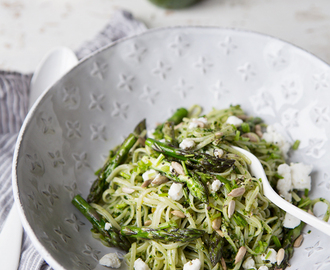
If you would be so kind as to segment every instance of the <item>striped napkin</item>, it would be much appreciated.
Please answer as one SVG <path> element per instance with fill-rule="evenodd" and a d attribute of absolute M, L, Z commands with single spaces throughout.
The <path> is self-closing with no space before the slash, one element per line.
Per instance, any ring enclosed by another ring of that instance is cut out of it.
<path fill-rule="evenodd" d="M 11 167 L 13 154 L 17 136 L 28 110 L 29 86 L 32 74 L 22 74 L 15 72 L 0 71 L 0 232 L 2 229 L 5 221 L 13 204 L 13 198 L 11 182 Z M 130 13 L 126 11 L 116 11 L 111 20 L 93 39 L 85 42 L 81 46 L 76 52 L 78 59 L 82 59 L 97 50 L 121 38 L 137 34 L 147 30 L 146 26 L 142 23 L 134 19 Z M 51 269 L 39 254 L 32 244 L 26 233 L 24 232 L 19 270 L 46 270 Z"/>

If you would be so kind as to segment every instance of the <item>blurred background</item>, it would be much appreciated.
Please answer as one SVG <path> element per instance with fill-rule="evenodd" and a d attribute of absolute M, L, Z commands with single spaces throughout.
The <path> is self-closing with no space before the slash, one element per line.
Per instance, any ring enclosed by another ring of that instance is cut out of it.
<path fill-rule="evenodd" d="M 109 21 L 116 9 L 124 9 L 132 13 L 135 18 L 145 23 L 148 28 L 153 28 L 177 25 L 204 25 L 235 28 L 250 30 L 277 37 L 300 47 L 314 54 L 330 64 L 330 0 L 203 0 L 192 6 L 182 9 L 166 9 L 157 6 L 147 0 L 29 0 L 0 0 L 0 69 L 24 72 L 32 72 L 38 63 L 49 50 L 57 46 L 66 46 L 74 50 L 79 47 L 81 43 L 95 36 Z"/>

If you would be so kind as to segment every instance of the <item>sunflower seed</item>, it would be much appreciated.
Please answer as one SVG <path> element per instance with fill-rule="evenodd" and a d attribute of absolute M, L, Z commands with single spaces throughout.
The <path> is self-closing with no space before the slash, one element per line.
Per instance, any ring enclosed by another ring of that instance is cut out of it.
<path fill-rule="evenodd" d="M 138 143 L 142 146 L 144 147 L 145 145 L 145 138 L 141 137 L 138 138 Z"/>
<path fill-rule="evenodd" d="M 214 136 L 218 138 L 223 136 L 224 135 L 223 132 L 219 132 L 221 131 L 217 132 L 213 135 L 216 135 Z"/>
<path fill-rule="evenodd" d="M 135 190 L 131 188 L 125 187 L 123 187 L 122 190 L 124 193 L 130 194 L 134 192 Z"/>
<path fill-rule="evenodd" d="M 152 224 L 152 221 L 150 220 L 148 220 L 144 222 L 144 226 L 148 226 Z"/>
<path fill-rule="evenodd" d="M 221 225 L 221 221 L 222 221 L 221 217 L 219 217 L 215 219 L 212 221 L 212 228 L 215 230 L 219 230 Z"/>
<path fill-rule="evenodd" d="M 246 249 L 243 245 L 242 247 L 240 247 L 235 257 L 235 261 L 234 263 L 236 264 L 241 261 L 242 261 L 242 260 L 244 257 L 246 253 Z"/>
<path fill-rule="evenodd" d="M 153 180 L 151 179 L 144 181 L 141 186 L 143 188 L 148 187 Z"/>
<path fill-rule="evenodd" d="M 242 115 L 236 115 L 236 117 L 241 119 L 242 120 L 246 120 L 250 117 L 244 114 Z"/>
<path fill-rule="evenodd" d="M 229 194 L 228 192 L 228 196 L 234 197 L 238 197 L 244 194 L 245 193 L 245 189 L 244 187 L 241 187 L 233 189 Z"/>
<path fill-rule="evenodd" d="M 232 218 L 231 217 L 233 214 L 235 210 L 235 204 L 236 204 L 234 200 L 230 201 L 230 202 L 228 206 L 228 218 Z"/>
<path fill-rule="evenodd" d="M 176 216 L 181 218 L 185 218 L 186 216 L 185 215 L 182 211 L 178 210 L 173 210 L 175 211 L 171 211 L 172 214 Z"/>
<path fill-rule="evenodd" d="M 252 132 L 250 132 L 242 134 L 242 137 L 249 138 L 251 142 L 259 142 L 259 136 L 256 134 Z"/>
<path fill-rule="evenodd" d="M 227 270 L 226 262 L 225 261 L 223 257 L 222 256 L 220 263 L 221 261 L 221 265 L 223 270 Z"/>
<path fill-rule="evenodd" d="M 151 184 L 154 185 L 160 185 L 169 181 L 169 179 L 165 176 L 163 176 L 159 174 L 156 178 L 152 180 Z"/>
<path fill-rule="evenodd" d="M 217 233 L 222 237 L 224 237 L 224 233 L 220 230 L 216 230 Z"/>
<path fill-rule="evenodd" d="M 285 252 L 283 248 L 282 248 L 278 250 L 276 258 L 277 262 L 278 267 L 279 266 L 283 260 L 284 258 Z"/>
<path fill-rule="evenodd" d="M 172 168 L 179 174 L 181 175 L 185 175 L 182 165 L 180 163 L 173 161 L 171 163 Z"/>
<path fill-rule="evenodd" d="M 255 126 L 255 131 L 257 135 L 258 135 L 261 139 L 263 135 L 262 130 L 260 125 L 259 124 Z"/>
<path fill-rule="evenodd" d="M 178 125 L 174 126 L 174 128 L 175 130 L 179 128 L 183 125 L 183 122 L 179 123 Z"/>
<path fill-rule="evenodd" d="M 296 248 L 300 247 L 303 241 L 303 236 L 301 233 L 301 236 L 300 234 L 294 242 L 294 245 L 292 245 Z"/>

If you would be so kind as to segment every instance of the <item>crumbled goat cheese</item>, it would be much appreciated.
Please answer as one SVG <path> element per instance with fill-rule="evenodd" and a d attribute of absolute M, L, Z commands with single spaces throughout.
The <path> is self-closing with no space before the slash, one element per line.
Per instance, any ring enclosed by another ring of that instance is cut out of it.
<path fill-rule="evenodd" d="M 201 261 L 199 259 L 195 259 L 191 261 L 190 261 L 185 264 L 184 265 L 183 270 L 200 270 L 201 266 Z"/>
<path fill-rule="evenodd" d="M 220 181 L 218 179 L 214 181 L 213 180 L 210 191 L 213 193 L 217 192 L 221 186 L 222 185 Z"/>
<path fill-rule="evenodd" d="M 292 196 L 290 192 L 293 189 L 304 191 L 306 189 L 311 189 L 311 178 L 309 175 L 312 170 L 312 166 L 308 165 L 304 165 L 303 163 L 291 163 L 290 166 L 286 164 L 281 164 L 278 168 L 278 174 L 284 178 L 279 180 L 277 184 L 277 188 L 281 196 L 285 198 L 286 200 L 291 202 Z"/>
<path fill-rule="evenodd" d="M 221 158 L 223 156 L 224 152 L 222 149 L 214 149 L 213 155 L 218 158 Z"/>
<path fill-rule="evenodd" d="M 120 268 L 121 264 L 121 263 L 119 259 L 117 254 L 115 253 L 111 253 L 104 255 L 99 261 L 99 262 L 101 265 L 113 268 Z"/>
<path fill-rule="evenodd" d="M 290 192 L 292 189 L 292 179 L 290 166 L 286 164 L 280 164 L 278 168 L 278 174 L 282 176 L 283 178 L 278 180 L 277 184 L 277 188 L 281 196 L 285 198 L 284 199 L 290 202 L 291 202 L 292 198 L 292 196 Z"/>
<path fill-rule="evenodd" d="M 276 132 L 275 128 L 271 125 L 270 124 L 267 128 L 266 132 L 264 133 L 263 134 L 262 138 L 267 142 L 276 144 L 280 149 L 284 157 L 287 158 L 287 154 L 290 148 L 290 143 L 288 143 L 282 135 Z"/>
<path fill-rule="evenodd" d="M 303 190 L 307 189 L 310 190 L 311 188 L 311 177 L 308 175 L 312 172 L 312 168 L 314 168 L 310 165 L 305 165 L 302 163 L 291 163 L 290 167 L 291 167 L 292 182 L 293 186 L 294 189 Z"/>
<path fill-rule="evenodd" d="M 168 192 L 168 194 L 169 198 L 170 198 L 177 201 L 181 199 L 183 195 L 183 191 L 182 184 L 178 183 L 173 183 L 170 188 Z"/>
<path fill-rule="evenodd" d="M 255 262 L 252 257 L 247 258 L 245 261 L 244 261 L 242 265 L 244 269 L 256 269 L 255 266 Z"/>
<path fill-rule="evenodd" d="M 292 229 L 298 226 L 300 223 L 301 222 L 300 219 L 297 218 L 288 213 L 286 213 L 285 216 L 283 223 L 283 225 L 285 228 L 289 228 Z"/>
<path fill-rule="evenodd" d="M 261 266 L 257 269 L 260 270 L 268 270 L 269 268 L 268 267 L 264 265 L 265 266 Z"/>
<path fill-rule="evenodd" d="M 150 270 L 149 266 L 140 258 L 139 257 L 136 261 L 135 259 L 134 265 L 134 269 L 137 270 Z"/>
<path fill-rule="evenodd" d="M 196 118 L 192 118 L 190 121 L 188 128 L 188 129 L 192 129 L 196 128 L 200 126 L 200 122 L 206 125 L 207 123 L 207 119 L 203 117 L 201 117 L 197 119 Z"/>
<path fill-rule="evenodd" d="M 229 116 L 226 121 L 225 123 L 231 124 L 237 127 L 240 126 L 243 122 L 243 120 L 235 116 Z"/>
<path fill-rule="evenodd" d="M 153 169 L 149 169 L 151 170 L 148 170 L 142 174 L 142 177 L 144 181 L 145 181 L 156 178 L 157 177 L 159 173 L 155 170 Z"/>
<path fill-rule="evenodd" d="M 277 254 L 276 250 L 275 250 L 271 248 L 269 248 L 266 253 L 261 255 L 261 259 L 265 261 L 268 261 L 273 264 L 277 262 L 276 256 L 277 258 Z"/>
<path fill-rule="evenodd" d="M 104 228 L 105 230 L 109 230 L 112 226 L 111 223 L 107 223 L 109 222 L 105 223 L 105 227 Z"/>
<path fill-rule="evenodd" d="M 186 149 L 190 149 L 194 147 L 195 145 L 195 144 L 194 140 L 190 139 L 191 138 L 187 138 L 183 140 L 179 145 L 180 148 L 186 150 Z"/>
<path fill-rule="evenodd" d="M 151 129 L 153 130 L 147 130 L 147 137 L 150 138 L 155 139 L 154 135 L 153 134 L 155 131 L 155 129 Z"/>

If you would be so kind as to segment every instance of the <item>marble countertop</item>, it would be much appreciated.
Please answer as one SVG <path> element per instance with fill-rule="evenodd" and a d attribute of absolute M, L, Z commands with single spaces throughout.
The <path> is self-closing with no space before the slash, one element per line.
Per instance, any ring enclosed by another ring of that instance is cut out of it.
<path fill-rule="evenodd" d="M 55 46 L 66 46 L 74 50 L 84 41 L 93 37 L 109 20 L 116 9 L 124 9 L 130 12 L 138 19 L 142 21 L 150 28 L 163 27 L 177 25 L 206 25 L 235 28 L 250 30 L 280 38 L 304 49 L 314 54 L 330 64 L 330 1 L 326 0 L 266 0 L 205 0 L 194 6 L 183 10 L 175 11 L 158 8 L 146 0 L 45 0 L 26 1 L 22 0 L 0 0 L 0 69 L 24 72 L 32 72 L 45 54 Z"/>

